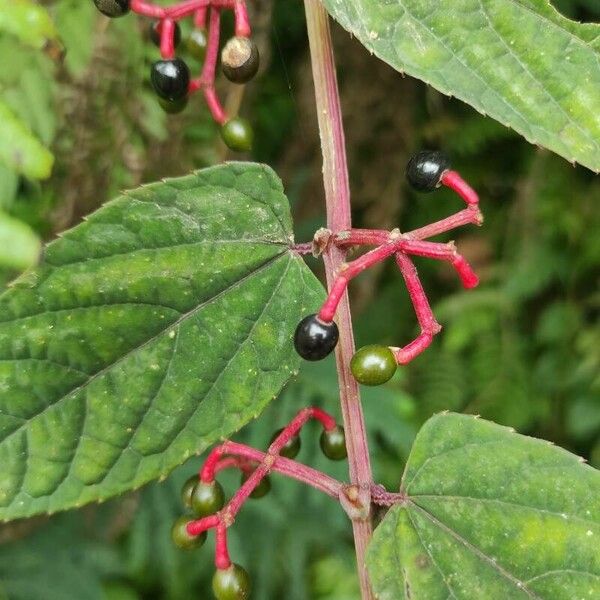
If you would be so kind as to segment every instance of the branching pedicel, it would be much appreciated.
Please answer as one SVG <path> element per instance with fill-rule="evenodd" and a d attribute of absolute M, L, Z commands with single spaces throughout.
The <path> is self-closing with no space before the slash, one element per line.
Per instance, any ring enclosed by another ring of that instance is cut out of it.
<path fill-rule="evenodd" d="M 320 360 L 329 354 L 336 346 L 338 335 L 334 317 L 339 303 L 350 281 L 365 270 L 393 255 L 406 284 L 421 330 L 417 338 L 404 347 L 371 347 L 369 351 L 359 350 L 352 361 L 353 374 L 361 384 L 374 385 L 385 383 L 394 373 L 395 369 L 390 367 L 391 356 L 399 364 L 405 364 L 411 361 L 429 346 L 433 338 L 441 329 L 433 314 L 410 255 L 421 256 L 449 262 L 453 266 L 465 288 L 474 288 L 478 283 L 478 278 L 467 261 L 457 251 L 453 243 L 443 244 L 423 240 L 466 224 L 482 224 L 482 218 L 478 204 L 478 196 L 456 171 L 451 170 L 448 159 L 440 152 L 424 151 L 414 156 L 407 166 L 406 174 L 410 184 L 419 191 L 430 192 L 443 185 L 455 191 L 468 204 L 466 208 L 444 219 L 421 228 L 403 234 L 397 229 L 392 231 L 356 229 L 332 233 L 329 242 L 344 248 L 363 245 L 373 245 L 377 247 L 351 262 L 344 264 L 331 287 L 327 298 L 318 313 L 304 318 L 297 327 L 295 337 L 295 347 L 299 354 L 307 360 Z"/>
<path fill-rule="evenodd" d="M 151 81 L 162 107 L 169 113 L 177 113 L 184 109 L 190 96 L 201 90 L 214 121 L 220 125 L 223 140 L 232 150 L 247 151 L 252 147 L 252 129 L 244 119 L 228 116 L 219 99 L 214 86 L 219 49 L 221 10 L 233 10 L 235 22 L 235 36 L 226 43 L 221 52 L 221 64 L 224 74 L 230 81 L 240 84 L 246 83 L 253 78 L 259 68 L 259 54 L 256 45 L 250 38 L 251 32 L 245 0 L 183 0 L 169 7 L 163 7 L 144 0 L 93 0 L 99 11 L 112 18 L 123 16 L 130 11 L 155 20 L 150 30 L 150 38 L 159 46 L 161 59 L 153 64 L 151 72 Z M 204 59 L 202 70 L 198 77 L 192 78 L 186 62 L 176 56 L 176 48 L 181 38 L 181 33 L 178 22 L 188 17 L 192 18 L 194 29 L 188 40 L 188 49 L 197 58 Z"/>

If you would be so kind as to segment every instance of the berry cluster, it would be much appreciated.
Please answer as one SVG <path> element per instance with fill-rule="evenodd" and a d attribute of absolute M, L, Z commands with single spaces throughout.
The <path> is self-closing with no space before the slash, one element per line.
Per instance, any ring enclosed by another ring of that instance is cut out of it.
<path fill-rule="evenodd" d="M 238 117 L 229 118 L 219 100 L 215 88 L 215 76 L 219 47 L 221 10 L 233 10 L 235 21 L 235 35 L 227 41 L 221 52 L 221 65 L 224 75 L 235 84 L 245 84 L 255 76 L 259 67 L 259 54 L 256 45 L 250 38 L 251 33 L 245 0 L 183 0 L 169 7 L 162 7 L 143 0 L 93 0 L 99 11 L 110 18 L 120 17 L 131 11 L 155 20 L 149 30 L 149 37 L 160 49 L 161 58 L 152 65 L 150 79 L 160 104 L 167 113 L 178 113 L 184 109 L 191 94 L 201 90 L 213 118 L 221 127 L 221 135 L 226 145 L 232 150 L 247 151 L 251 149 L 253 136 L 252 129 L 247 121 Z M 193 17 L 193 29 L 186 41 L 187 52 L 196 59 L 204 61 L 200 77 L 192 78 L 187 63 L 174 54 L 182 39 L 179 21 L 187 17 Z"/>
<path fill-rule="evenodd" d="M 295 347 L 300 356 L 309 361 L 321 360 L 331 353 L 338 343 L 339 333 L 334 317 L 339 303 L 350 281 L 364 270 L 393 255 L 406 284 L 421 330 L 420 336 L 404 347 L 366 346 L 358 350 L 351 361 L 351 370 L 356 380 L 365 385 L 379 385 L 389 380 L 394 374 L 398 364 L 407 364 L 429 346 L 433 338 L 441 329 L 433 314 L 410 255 L 428 257 L 449 262 L 455 269 L 464 287 L 473 289 L 478 283 L 478 278 L 468 263 L 457 251 L 453 243 L 443 244 L 423 240 L 469 223 L 478 225 L 482 223 L 478 196 L 456 171 L 451 170 L 449 160 L 442 152 L 422 151 L 411 158 L 405 171 L 409 183 L 416 191 L 431 192 L 443 185 L 455 191 L 466 203 L 468 207 L 451 216 L 421 228 L 403 234 L 397 229 L 392 231 L 356 229 L 332 233 L 331 241 L 337 246 L 346 249 L 353 246 L 372 245 L 377 247 L 351 262 L 343 264 L 319 312 L 306 317 L 298 324 L 294 338 Z"/>
<path fill-rule="evenodd" d="M 172 539 L 177 546 L 186 550 L 199 547 L 205 542 L 208 529 L 215 529 L 215 560 L 216 570 L 213 580 L 213 593 L 218 600 L 242 600 L 248 597 L 250 592 L 250 576 L 241 566 L 231 562 L 227 546 L 227 530 L 233 523 L 236 515 L 248 498 L 262 498 L 272 489 L 268 473 L 275 471 L 311 485 L 333 497 L 338 498 L 343 484 L 294 460 L 301 448 L 300 430 L 309 419 L 319 421 L 323 428 L 320 438 L 320 446 L 325 456 L 332 460 L 342 460 L 346 458 L 346 442 L 343 428 L 337 424 L 334 418 L 320 409 L 312 407 L 301 410 L 287 426 L 274 434 L 266 454 L 245 445 L 227 441 L 211 451 L 199 473 L 186 481 L 181 492 L 182 503 L 188 514 L 177 519 L 172 528 Z M 216 479 L 217 473 L 228 468 L 237 468 L 241 474 L 241 485 L 230 501 L 226 503 L 224 490 Z"/>

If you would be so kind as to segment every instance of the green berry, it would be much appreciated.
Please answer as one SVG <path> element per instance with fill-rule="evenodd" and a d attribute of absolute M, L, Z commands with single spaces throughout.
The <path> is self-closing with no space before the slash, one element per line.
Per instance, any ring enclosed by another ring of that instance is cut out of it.
<path fill-rule="evenodd" d="M 228 79 L 234 83 L 243 84 L 251 80 L 257 73 L 259 66 L 259 54 L 257 46 L 253 41 L 246 37 L 237 36 L 228 40 L 223 49 L 221 55 L 221 64 L 223 72 Z"/>
<path fill-rule="evenodd" d="M 270 492 L 271 488 L 271 482 L 269 477 L 265 476 L 255 488 L 249 496 L 254 499 L 259 499 L 265 496 Z M 249 475 L 242 474 L 241 481 L 241 485 L 248 479 Z"/>
<path fill-rule="evenodd" d="M 171 114 L 176 114 L 180 113 L 187 107 L 188 101 L 187 95 L 186 97 L 173 101 L 158 97 L 158 101 L 161 107 L 166 113 Z"/>
<path fill-rule="evenodd" d="M 222 139 L 229 148 L 236 151 L 248 151 L 252 148 L 253 138 L 253 132 L 250 124 L 244 119 L 237 117 L 231 119 L 222 125 L 221 132 Z"/>
<path fill-rule="evenodd" d="M 241 566 L 234 563 L 228 569 L 218 569 L 213 576 L 212 584 L 213 592 L 217 600 L 244 600 L 249 598 L 251 586 L 250 578 L 247 572 Z"/>
<path fill-rule="evenodd" d="M 102 14 L 112 18 L 120 17 L 128 13 L 130 9 L 130 0 L 93 0 L 96 7 Z"/>
<path fill-rule="evenodd" d="M 282 448 L 279 453 L 279 455 L 289 459 L 294 459 L 298 454 L 301 448 L 301 441 L 300 436 L 296 435 L 291 438 L 288 441 Z M 272 444 L 275 440 L 281 433 L 284 429 L 280 429 L 273 435 L 271 439 L 270 444 Z"/>
<path fill-rule="evenodd" d="M 351 360 L 350 366 L 353 375 L 358 382 L 365 385 L 372 386 L 380 385 L 388 381 L 395 374 L 397 367 L 397 363 L 393 352 L 387 347 L 379 345 L 368 345 L 358 350 Z"/>
<path fill-rule="evenodd" d="M 195 515 L 200 518 L 216 513 L 224 506 L 225 500 L 225 495 L 222 486 L 216 481 L 208 483 L 198 481 L 194 487 L 191 494 L 191 506 Z"/>
<path fill-rule="evenodd" d="M 192 495 L 194 488 L 199 481 L 198 475 L 193 475 L 186 481 L 182 487 L 181 492 L 181 498 L 184 508 L 188 509 L 192 509 Z"/>
<path fill-rule="evenodd" d="M 172 528 L 171 533 L 172 540 L 176 546 L 182 549 L 189 550 L 202 546 L 207 537 L 206 531 L 197 536 L 190 535 L 187 530 L 187 525 L 194 519 L 184 516 L 177 518 Z"/>
<path fill-rule="evenodd" d="M 337 461 L 344 460 L 347 456 L 346 442 L 344 430 L 341 426 L 337 426 L 330 430 L 324 430 L 320 437 L 320 446 L 324 455 L 331 460 Z"/>
<path fill-rule="evenodd" d="M 205 57 L 207 45 L 207 34 L 205 29 L 193 29 L 186 40 L 187 49 L 190 55 L 198 60 L 203 61 Z"/>

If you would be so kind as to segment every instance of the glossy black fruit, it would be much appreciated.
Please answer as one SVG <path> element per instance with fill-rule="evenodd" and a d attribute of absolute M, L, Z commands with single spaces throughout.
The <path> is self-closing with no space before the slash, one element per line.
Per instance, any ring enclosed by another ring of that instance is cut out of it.
<path fill-rule="evenodd" d="M 253 132 L 249 123 L 241 118 L 237 117 L 231 119 L 224 124 L 221 129 L 221 136 L 226 145 L 231 149 L 237 151 L 248 151 L 252 148 L 253 138 Z"/>
<path fill-rule="evenodd" d="M 434 191 L 440 184 L 441 178 L 444 172 L 450 168 L 450 162 L 448 158 L 444 153 L 437 151 L 421 151 L 413 156 L 409 161 L 406 168 L 406 176 L 411 186 L 417 191 L 428 192 Z"/>
<path fill-rule="evenodd" d="M 246 83 L 252 79 L 257 73 L 259 66 L 259 54 L 257 46 L 251 39 L 244 37 L 237 36 L 228 40 L 223 49 L 221 55 L 221 64 L 223 72 L 230 81 L 240 84 Z"/>
<path fill-rule="evenodd" d="M 301 357 L 307 360 L 314 361 L 321 360 L 331 353 L 337 344 L 339 337 L 339 332 L 336 322 L 326 323 L 320 320 L 315 313 L 306 317 L 299 323 L 296 329 L 294 339 L 294 345 L 297 352 Z"/>
<path fill-rule="evenodd" d="M 241 566 L 234 563 L 227 569 L 218 569 L 213 576 L 212 584 L 213 592 L 217 600 L 245 600 L 250 597 L 251 581 L 249 575 Z"/>
<path fill-rule="evenodd" d="M 181 100 L 187 96 L 190 77 L 189 69 L 186 63 L 182 60 L 177 58 L 166 60 L 159 60 L 153 64 L 151 72 L 151 82 L 158 96 L 161 98 L 172 102 Z"/>
<path fill-rule="evenodd" d="M 301 447 L 301 441 L 300 436 L 296 435 L 291 438 L 288 441 L 282 448 L 279 453 L 279 455 L 289 459 L 293 459 L 297 456 L 300 451 Z M 280 429 L 274 433 L 270 441 L 271 445 L 275 440 L 281 433 L 284 429 Z"/>
<path fill-rule="evenodd" d="M 177 519 L 173 525 L 171 532 L 172 540 L 176 546 L 182 549 L 189 550 L 202 546 L 207 537 L 206 531 L 197 536 L 193 536 L 188 533 L 186 528 L 188 523 L 192 521 L 191 517 L 182 516 Z"/>
<path fill-rule="evenodd" d="M 216 513 L 224 506 L 225 500 L 224 490 L 217 480 L 208 484 L 199 480 L 194 487 L 191 494 L 191 507 L 195 515 L 200 518 Z"/>
<path fill-rule="evenodd" d="M 112 18 L 120 17 L 128 13 L 130 9 L 130 4 L 129 0 L 94 0 L 94 3 L 97 9 L 103 14 Z"/>
<path fill-rule="evenodd" d="M 350 367 L 354 377 L 360 384 L 372 386 L 380 385 L 388 381 L 395 373 L 397 369 L 397 363 L 394 355 L 390 348 L 382 345 L 369 345 L 360 349 L 356 352 L 351 360 Z"/>
<path fill-rule="evenodd" d="M 271 488 L 271 482 L 269 477 L 265 476 L 258 485 L 249 496 L 254 499 L 259 499 L 265 496 L 270 492 Z M 248 475 L 242 474 L 241 481 L 241 485 L 248 479 Z"/>
<path fill-rule="evenodd" d="M 204 60 L 206 52 L 207 42 L 207 34 L 205 29 L 193 29 L 190 33 L 186 43 L 187 49 L 191 56 L 199 60 Z"/>
<path fill-rule="evenodd" d="M 339 461 L 345 459 L 347 456 L 346 443 L 344 430 L 341 426 L 337 426 L 333 429 L 323 431 L 320 437 L 320 446 L 325 456 L 331 460 Z"/>
<path fill-rule="evenodd" d="M 150 25 L 149 31 L 149 35 L 152 42 L 158 47 L 160 47 L 161 37 L 162 21 L 156 21 Z M 180 45 L 181 39 L 181 29 L 178 23 L 175 23 L 174 36 L 174 46 L 176 47 Z"/>

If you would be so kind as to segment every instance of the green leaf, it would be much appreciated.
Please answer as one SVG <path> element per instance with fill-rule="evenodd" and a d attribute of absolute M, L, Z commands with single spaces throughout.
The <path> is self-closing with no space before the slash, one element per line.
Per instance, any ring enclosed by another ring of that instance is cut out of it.
<path fill-rule="evenodd" d="M 423 426 L 416 439 L 400 486 L 407 500 L 392 508 L 376 530 L 368 555 L 368 566 L 375 592 L 380 600 L 512 599 L 563 600 L 600 597 L 600 556 L 598 549 L 600 534 L 600 473 L 583 463 L 581 459 L 547 442 L 519 435 L 512 430 L 469 416 L 449 413 L 434 416 Z"/>
<path fill-rule="evenodd" d="M 0 32 L 6 32 L 15 36 L 24 44 L 40 49 L 44 47 L 48 41 L 55 40 L 58 35 L 52 20 L 46 9 L 31 0 L 0 0 Z"/>
<path fill-rule="evenodd" d="M 9 267 L 24 270 L 34 265 L 38 260 L 40 255 L 41 245 L 40 240 L 30 227 L 18 220 L 11 217 L 0 211 L 0 266 Z"/>
<path fill-rule="evenodd" d="M 0 160 L 13 169 L 28 177 L 36 179 L 44 179 L 50 176 L 54 159 L 52 154 L 48 151 L 6 104 L 0 101 L 0 122 L 2 126 L 0 130 Z"/>
<path fill-rule="evenodd" d="M 596 171 L 600 169 L 600 25 L 575 23 L 560 15 L 547 0 L 406 0 L 392 1 L 352 0 L 324 0 L 325 5 L 333 17 L 360 40 L 367 48 L 396 69 L 423 80 L 445 94 L 455 96 L 517 131 L 529 141 L 546 147 L 572 161 L 576 161 Z"/>
<path fill-rule="evenodd" d="M 279 178 L 267 167 L 249 163 L 232 163 L 197 172 L 190 176 L 145 186 L 115 199 L 48 247 L 43 265 L 19 279 L 0 301 L 0 519 L 12 519 L 46 511 L 53 512 L 115 495 L 167 474 L 176 465 L 232 433 L 258 414 L 295 372 L 299 363 L 290 338 L 299 319 L 316 308 L 323 290 L 299 256 L 289 248 L 293 242 L 289 209 Z"/>

